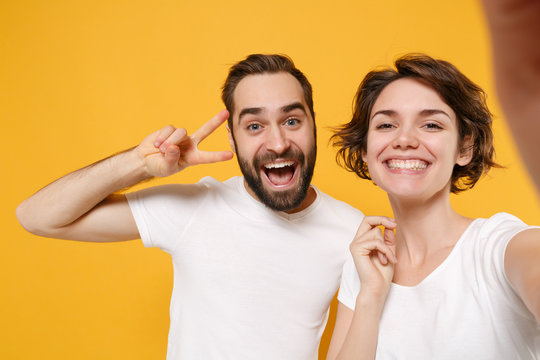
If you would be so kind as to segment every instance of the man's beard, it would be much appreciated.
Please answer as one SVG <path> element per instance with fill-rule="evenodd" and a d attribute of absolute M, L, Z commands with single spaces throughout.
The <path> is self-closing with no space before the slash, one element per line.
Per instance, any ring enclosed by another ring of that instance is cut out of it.
<path fill-rule="evenodd" d="M 254 192 L 258 199 L 270 209 L 278 211 L 285 211 L 292 210 L 298 207 L 306 197 L 309 189 L 314 170 L 316 155 L 316 144 L 306 156 L 299 150 L 288 149 L 285 153 L 278 155 L 274 153 L 270 153 L 254 158 L 251 164 L 246 160 L 237 155 L 239 165 L 246 182 L 251 190 Z M 296 171 L 299 171 L 297 184 L 294 188 L 282 191 L 269 191 L 264 186 L 261 177 L 261 164 L 271 162 L 279 158 L 286 159 L 296 159 L 298 163 Z"/>

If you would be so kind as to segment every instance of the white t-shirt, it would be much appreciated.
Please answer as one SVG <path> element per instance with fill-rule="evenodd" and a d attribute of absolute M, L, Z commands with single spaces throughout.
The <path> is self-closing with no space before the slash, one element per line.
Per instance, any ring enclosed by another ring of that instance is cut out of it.
<path fill-rule="evenodd" d="M 290 214 L 270 210 L 247 193 L 241 177 L 234 177 L 223 183 L 207 177 L 196 184 L 159 186 L 126 195 L 145 246 L 156 246 L 171 254 L 174 268 L 174 283 L 170 311 L 170 327 L 167 359 L 248 359 L 297 360 L 317 358 L 318 345 L 327 320 L 329 304 L 338 287 L 343 267 L 349 252 L 348 247 L 363 216 L 361 212 L 316 190 L 317 197 L 314 203 L 302 212 Z"/>
<path fill-rule="evenodd" d="M 529 228 L 517 218 L 505 213 L 499 213 L 488 219 L 475 219 L 463 234 L 445 261 L 419 284 L 411 287 L 392 284 L 381 317 L 376 359 L 446 359 L 451 360 L 480 359 L 540 359 L 540 329 L 534 317 L 514 291 L 504 272 L 504 254 L 509 240 L 519 232 Z M 361 287 L 351 256 L 345 266 L 338 300 L 349 308 L 354 309 L 356 297 Z"/>

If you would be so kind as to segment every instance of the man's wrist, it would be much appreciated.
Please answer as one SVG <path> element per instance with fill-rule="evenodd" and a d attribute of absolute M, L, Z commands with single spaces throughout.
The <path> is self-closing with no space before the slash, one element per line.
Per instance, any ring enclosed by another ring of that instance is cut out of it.
<path fill-rule="evenodd" d="M 117 176 L 117 188 L 124 188 L 132 186 L 138 183 L 152 178 L 153 176 L 148 173 L 144 159 L 139 154 L 136 147 L 135 147 L 113 156 L 109 160 L 109 171 L 114 172 Z"/>

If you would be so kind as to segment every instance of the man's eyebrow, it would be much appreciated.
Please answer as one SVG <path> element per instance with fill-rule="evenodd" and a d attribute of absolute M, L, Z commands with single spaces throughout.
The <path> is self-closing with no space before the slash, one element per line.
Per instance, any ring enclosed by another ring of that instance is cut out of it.
<path fill-rule="evenodd" d="M 304 105 L 300 102 L 295 102 L 288 105 L 283 106 L 281 109 L 282 112 L 287 113 L 296 109 L 301 109 L 305 114 L 306 112 Z"/>
<path fill-rule="evenodd" d="M 262 112 L 263 108 L 261 107 L 255 107 L 251 108 L 245 108 L 240 111 L 238 119 L 238 122 L 240 122 L 241 118 L 245 115 L 249 114 L 253 114 L 256 115 Z"/>
<path fill-rule="evenodd" d="M 286 113 L 290 112 L 296 109 L 300 109 L 302 111 L 307 114 L 304 105 L 300 102 L 295 102 L 281 107 L 281 112 Z M 253 107 L 251 108 L 245 108 L 240 111 L 238 119 L 238 122 L 240 122 L 241 118 L 246 115 L 249 114 L 256 115 L 261 113 L 264 109 L 264 107 Z"/>

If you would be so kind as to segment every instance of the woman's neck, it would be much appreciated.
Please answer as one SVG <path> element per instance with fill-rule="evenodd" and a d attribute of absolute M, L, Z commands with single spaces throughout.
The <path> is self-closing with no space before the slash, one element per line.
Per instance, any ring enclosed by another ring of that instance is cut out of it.
<path fill-rule="evenodd" d="M 417 201 L 410 199 L 398 199 L 389 197 L 397 224 L 396 235 L 398 241 L 396 250 L 398 259 L 404 260 L 413 265 L 420 265 L 426 262 L 432 255 L 453 247 L 472 220 L 455 212 L 450 203 L 448 193 L 441 196 L 436 196 L 426 201 Z"/>

